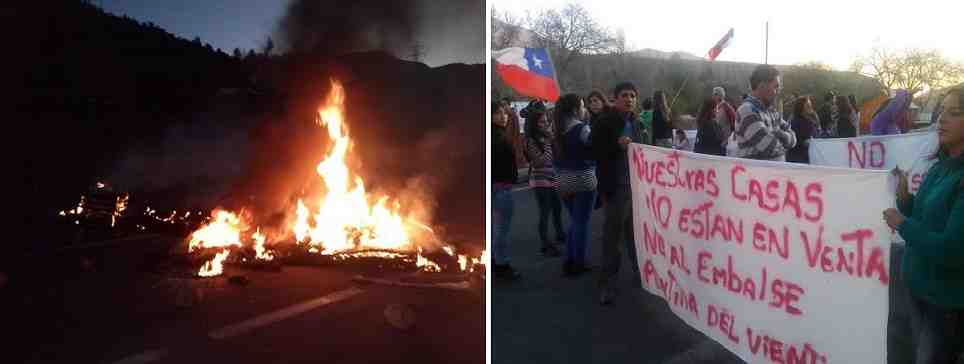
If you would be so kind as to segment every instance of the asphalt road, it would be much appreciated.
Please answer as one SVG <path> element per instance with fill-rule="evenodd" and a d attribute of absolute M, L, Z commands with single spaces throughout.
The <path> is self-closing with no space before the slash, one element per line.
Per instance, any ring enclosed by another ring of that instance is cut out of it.
<path fill-rule="evenodd" d="M 316 363 L 379 363 L 386 362 L 455 363 L 483 363 L 485 359 L 485 325 L 484 290 L 478 287 L 433 288 L 386 285 L 357 280 L 358 275 L 394 281 L 431 282 L 452 280 L 456 277 L 415 275 L 410 272 L 374 270 L 370 267 L 336 266 L 285 266 L 278 272 L 245 270 L 228 266 L 224 276 L 208 279 L 174 278 L 157 273 L 154 269 L 177 239 L 156 236 L 124 241 L 96 248 L 70 250 L 51 256 L 25 258 L 10 275 L 9 285 L 0 291 L 8 345 L 4 357 L 15 363 Z M 408 321 L 391 323 L 385 313 L 401 313 Z M 247 284 L 229 283 L 228 276 L 245 276 Z"/>
<path fill-rule="evenodd" d="M 611 305 L 601 307 L 596 282 L 598 267 L 591 272 L 575 279 L 562 276 L 562 257 L 551 258 L 541 256 L 539 250 L 537 205 L 532 191 L 520 185 L 514 193 L 515 212 L 510 232 L 512 266 L 523 274 L 520 280 L 512 282 L 492 280 L 492 348 L 493 364 L 533 363 L 742 363 L 737 357 L 685 324 L 672 313 L 662 299 L 633 286 L 628 260 L 625 256 L 618 282 L 620 293 Z M 602 209 L 594 211 L 591 221 L 590 250 L 591 264 L 599 266 L 601 249 L 599 243 L 602 230 Z"/>
<path fill-rule="evenodd" d="M 510 232 L 510 255 L 514 268 L 522 273 L 522 279 L 512 282 L 493 280 L 492 285 L 492 329 L 493 363 L 504 364 L 540 362 L 553 363 L 740 363 L 744 362 L 714 341 L 690 327 L 672 313 L 663 300 L 633 285 L 628 259 L 625 255 L 619 278 L 620 294 L 612 305 L 602 306 L 598 303 L 599 293 L 596 287 L 598 268 L 586 275 L 573 279 L 561 276 L 563 257 L 550 258 L 539 255 L 538 208 L 532 191 L 520 183 L 513 194 L 515 210 Z M 903 248 L 895 246 L 891 254 L 890 314 L 888 324 L 888 363 L 907 363 L 913 361 L 913 349 L 907 309 L 907 292 L 900 280 L 899 263 Z M 597 267 L 600 261 L 603 214 L 601 209 L 595 211 L 591 219 L 590 262 Z M 568 223 L 563 210 L 564 225 Z"/>

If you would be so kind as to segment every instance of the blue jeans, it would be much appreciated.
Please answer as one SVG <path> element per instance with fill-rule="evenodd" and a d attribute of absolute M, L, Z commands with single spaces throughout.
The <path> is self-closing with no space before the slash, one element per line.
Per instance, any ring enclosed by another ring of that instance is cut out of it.
<path fill-rule="evenodd" d="M 916 344 L 915 364 L 954 364 L 964 349 L 961 342 L 964 316 L 961 310 L 954 310 L 936 306 L 911 295 L 910 300 L 911 326 Z"/>
<path fill-rule="evenodd" d="M 491 220 L 493 247 L 492 255 L 493 265 L 502 265 L 509 264 L 508 251 L 508 237 L 512 218 L 514 210 L 514 205 L 511 188 L 492 186 L 492 213 Z"/>
<path fill-rule="evenodd" d="M 552 244 L 548 234 L 548 226 L 550 216 L 555 226 L 556 237 L 561 240 L 565 234 L 562 224 L 560 199 L 556 188 L 548 187 L 534 187 L 533 189 L 539 208 L 539 235 L 542 242 L 542 247 L 546 247 Z"/>
<path fill-rule="evenodd" d="M 596 197 L 596 191 L 586 191 L 575 193 L 567 198 L 564 202 L 567 209 L 570 215 L 570 226 L 567 235 L 566 243 L 567 247 L 567 260 L 573 263 L 580 264 L 585 264 L 587 251 L 588 253 L 587 244 L 589 233 L 589 224 Z"/>

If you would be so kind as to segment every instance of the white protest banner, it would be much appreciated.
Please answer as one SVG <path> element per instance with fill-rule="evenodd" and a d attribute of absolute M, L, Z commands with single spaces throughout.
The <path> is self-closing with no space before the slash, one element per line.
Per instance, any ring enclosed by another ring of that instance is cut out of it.
<path fill-rule="evenodd" d="M 937 134 L 933 131 L 881 136 L 865 136 L 853 138 L 818 139 L 810 139 L 809 155 L 811 164 L 818 165 L 864 169 L 878 169 L 889 170 L 897 166 L 908 173 L 910 193 L 916 193 L 927 171 L 937 161 L 930 158 L 936 151 L 939 143 Z"/>
<path fill-rule="evenodd" d="M 677 316 L 748 362 L 807 363 L 886 363 L 890 240 L 891 234 L 880 213 L 894 204 L 889 172 L 835 168 L 712 156 L 634 144 L 628 149 L 633 199 L 634 235 L 643 288 L 663 298 Z"/>

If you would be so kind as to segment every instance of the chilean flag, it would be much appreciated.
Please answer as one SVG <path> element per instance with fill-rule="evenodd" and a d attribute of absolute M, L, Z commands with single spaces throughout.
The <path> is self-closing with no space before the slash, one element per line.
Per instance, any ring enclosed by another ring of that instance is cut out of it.
<path fill-rule="evenodd" d="M 717 57 L 730 43 L 733 37 L 734 33 L 734 29 L 730 28 L 723 38 L 718 41 L 717 44 L 708 51 L 708 57 L 710 61 L 714 61 Z"/>
<path fill-rule="evenodd" d="M 553 101 L 558 100 L 560 92 L 551 60 L 546 48 L 528 48 L 512 47 L 492 52 L 498 74 L 511 87 L 520 94 L 544 100 Z"/>

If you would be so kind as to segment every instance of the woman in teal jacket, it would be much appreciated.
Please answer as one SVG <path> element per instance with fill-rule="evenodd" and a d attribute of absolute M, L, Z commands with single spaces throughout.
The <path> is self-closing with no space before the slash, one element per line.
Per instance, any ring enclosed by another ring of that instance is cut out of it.
<path fill-rule="evenodd" d="M 944 100 L 945 108 L 939 119 L 938 131 L 940 147 L 935 157 L 939 160 L 928 172 L 916 195 L 909 194 L 906 173 L 895 169 L 898 179 L 897 209 L 888 209 L 883 212 L 886 223 L 898 231 L 907 243 L 902 261 L 903 279 L 910 293 L 912 330 L 917 340 L 916 363 L 955 363 L 964 349 L 964 267 L 964 103 L 964 85 L 958 85 L 950 90 Z"/>

